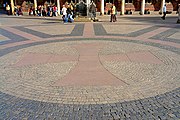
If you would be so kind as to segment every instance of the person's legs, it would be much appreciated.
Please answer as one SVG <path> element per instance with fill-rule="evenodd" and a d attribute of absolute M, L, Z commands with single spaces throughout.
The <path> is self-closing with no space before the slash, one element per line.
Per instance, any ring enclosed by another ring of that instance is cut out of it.
<path fill-rule="evenodd" d="M 163 12 L 163 16 L 161 17 L 164 21 L 165 20 L 166 12 Z"/>
<path fill-rule="evenodd" d="M 111 14 L 110 22 L 114 21 L 113 20 L 113 14 Z"/>
<path fill-rule="evenodd" d="M 112 21 L 115 22 L 115 14 L 113 14 L 113 18 Z"/>
<path fill-rule="evenodd" d="M 63 21 L 65 21 L 65 15 L 62 16 Z"/>
<path fill-rule="evenodd" d="M 164 19 L 165 21 L 166 13 L 166 12 L 164 12 Z"/>
<path fill-rule="evenodd" d="M 114 15 L 114 22 L 118 21 L 117 20 L 116 15 Z"/>
<path fill-rule="evenodd" d="M 7 14 L 10 15 L 10 10 L 9 11 L 8 9 Z"/>

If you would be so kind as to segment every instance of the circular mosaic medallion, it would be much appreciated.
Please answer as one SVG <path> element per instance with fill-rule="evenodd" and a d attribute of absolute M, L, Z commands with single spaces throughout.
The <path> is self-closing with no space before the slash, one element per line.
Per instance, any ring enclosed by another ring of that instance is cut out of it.
<path fill-rule="evenodd" d="M 126 101 L 144 98 L 167 92 L 179 87 L 180 83 L 180 55 L 176 54 L 172 52 L 155 47 L 135 43 L 110 41 L 93 41 L 75 42 L 70 41 L 66 42 L 63 42 L 44 44 L 21 49 L 8 54 L 0 58 L 0 91 L 12 95 L 22 98 L 40 101 L 57 103 L 72 104 L 89 104 L 112 103 L 122 101 Z"/>

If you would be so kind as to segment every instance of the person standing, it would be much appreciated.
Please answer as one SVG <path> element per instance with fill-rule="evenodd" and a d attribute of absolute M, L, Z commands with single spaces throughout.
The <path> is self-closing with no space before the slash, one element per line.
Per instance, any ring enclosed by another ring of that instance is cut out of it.
<path fill-rule="evenodd" d="M 42 15 L 44 18 L 47 14 L 47 11 L 45 7 L 46 6 L 42 6 Z"/>
<path fill-rule="evenodd" d="M 57 16 L 57 11 L 58 13 L 56 5 L 54 5 L 53 8 L 53 16 Z"/>
<path fill-rule="evenodd" d="M 67 21 L 67 9 L 64 4 L 62 10 L 63 17 L 62 17 L 64 22 L 66 23 Z"/>
<path fill-rule="evenodd" d="M 29 15 L 32 15 L 33 13 L 33 7 L 31 6 L 29 10 Z"/>
<path fill-rule="evenodd" d="M 161 17 L 164 21 L 166 17 L 166 4 L 164 4 L 163 9 L 163 16 Z"/>
<path fill-rule="evenodd" d="M 6 7 L 7 15 L 10 15 L 10 7 L 7 3 Z"/>
<path fill-rule="evenodd" d="M 90 19 L 95 21 L 96 15 L 96 4 L 92 1 L 90 4 L 89 12 L 91 17 L 92 18 Z"/>
<path fill-rule="evenodd" d="M 116 21 L 116 17 L 115 12 L 116 14 L 116 8 L 114 4 L 112 4 L 111 13 L 111 18 L 110 22 L 115 22 Z"/>

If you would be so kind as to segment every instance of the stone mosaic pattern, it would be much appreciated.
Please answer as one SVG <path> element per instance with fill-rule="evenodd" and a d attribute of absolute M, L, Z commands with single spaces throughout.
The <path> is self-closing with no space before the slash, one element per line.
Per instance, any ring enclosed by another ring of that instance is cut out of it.
<path fill-rule="evenodd" d="M 114 23 L 105 22 L 101 22 L 89 24 L 94 30 L 94 36 L 84 34 L 87 24 L 83 23 L 63 24 L 58 17 L 44 18 L 33 16 L 29 17 L 25 16 L 2 16 L 1 20 L 3 35 L 10 40 L 0 41 L 0 115 L 0 119 L 5 120 L 27 120 L 31 119 L 40 120 L 54 120 L 65 119 L 74 120 L 78 119 L 87 120 L 119 120 L 167 120 L 180 120 L 180 98 L 179 76 L 180 68 L 180 61 L 179 57 L 180 53 L 179 42 L 179 26 L 174 24 L 175 18 L 168 16 L 165 22 L 158 17 L 130 17 L 118 18 L 118 22 Z M 60 81 L 71 73 L 78 65 L 80 56 L 80 52 L 73 46 L 85 44 L 95 44 L 98 43 L 103 43 L 104 46 L 98 52 L 99 61 L 104 69 L 118 79 L 124 81 L 125 84 L 110 86 L 105 86 L 101 85 L 97 86 L 54 86 L 55 81 Z M 72 32 L 67 34 L 62 33 L 48 34 L 45 32 L 37 32 L 34 27 L 39 26 L 43 27 L 50 26 L 70 26 L 74 26 Z M 147 27 L 140 30 L 138 28 L 134 31 L 121 34 L 115 31 L 109 34 L 103 26 L 110 26 L 108 25 L 123 27 L 131 25 L 132 27 L 138 25 Z M 24 35 L 13 33 L 8 31 L 8 27 L 28 34 Z M 153 37 L 148 33 L 159 30 L 159 27 L 163 32 L 157 34 Z M 38 58 L 32 58 L 36 56 L 42 56 L 42 60 Z M 167 28 L 170 30 L 163 31 L 163 28 Z M 151 36 L 146 36 L 143 39 L 143 34 Z M 28 36 L 34 40 L 28 40 Z M 109 17 L 104 21 L 109 21 Z M 31 63 L 27 59 L 32 59 Z M 4 25 L 6 29 L 3 29 Z M 138 58 L 133 56 L 139 56 Z"/>
<path fill-rule="evenodd" d="M 22 49 L 7 55 L 1 57 L 1 91 L 22 98 L 48 102 L 58 103 L 73 104 L 96 104 L 113 103 L 121 101 L 127 101 L 136 99 L 149 97 L 167 92 L 179 87 L 180 58 L 179 55 L 158 48 L 132 43 L 121 42 L 117 44 L 117 42 L 106 42 L 106 46 L 100 50 L 99 57 L 106 55 L 116 54 L 120 54 L 143 51 L 149 51 L 160 60 L 164 64 L 149 64 L 132 62 L 126 61 L 122 62 L 114 61 L 101 61 L 103 66 L 111 73 L 120 79 L 128 83 L 120 86 L 80 86 L 82 87 L 74 86 L 67 86 L 57 87 L 53 86 L 54 82 L 61 79 L 66 75 L 74 68 L 78 61 L 71 61 L 56 63 L 46 63 L 16 67 L 13 66 L 22 58 L 23 53 L 42 53 L 46 54 L 67 55 L 72 55 L 79 56 L 78 51 L 73 48 L 74 45 L 82 43 L 75 42 L 51 43 L 52 44 L 39 45 Z M 91 42 L 88 42 L 89 45 Z"/>

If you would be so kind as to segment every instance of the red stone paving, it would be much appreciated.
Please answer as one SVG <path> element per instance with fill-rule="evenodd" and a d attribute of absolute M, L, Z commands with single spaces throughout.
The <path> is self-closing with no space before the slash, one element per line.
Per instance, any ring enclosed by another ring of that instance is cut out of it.
<path fill-rule="evenodd" d="M 80 55 L 79 60 L 77 65 L 68 75 L 64 77 L 64 79 L 56 81 L 54 85 L 55 86 L 99 86 L 108 85 L 112 86 L 121 85 L 127 84 L 114 76 L 105 69 L 102 65 L 99 60 L 98 53 L 99 49 L 103 46 L 102 44 L 94 43 L 90 43 L 88 44 L 82 44 L 75 46 L 74 46 L 78 51 Z"/>
<path fill-rule="evenodd" d="M 72 56 L 74 55 L 69 56 L 65 55 L 57 55 L 49 54 L 33 53 L 28 53 L 24 55 L 23 55 L 22 59 L 15 64 L 13 65 L 16 67 L 18 67 L 30 65 L 43 64 L 48 63 L 63 62 L 72 61 L 76 61 L 78 60 L 78 56 Z"/>
<path fill-rule="evenodd" d="M 49 58 L 48 63 L 62 62 L 73 61 L 78 61 L 78 56 L 72 55 L 52 55 L 50 59 Z"/>
<path fill-rule="evenodd" d="M 123 54 L 108 55 L 104 55 L 100 57 L 101 59 L 101 61 L 118 61 L 133 62 L 141 63 L 154 64 L 163 64 L 163 62 L 153 55 L 151 52 L 147 51 L 137 51 L 139 52 L 134 52 Z"/>
<path fill-rule="evenodd" d="M 84 37 L 94 37 L 95 36 L 94 31 L 93 23 L 89 22 L 87 23 L 85 23 L 83 34 Z"/>
<path fill-rule="evenodd" d="M 147 63 L 152 64 L 163 64 L 163 62 L 153 55 L 151 52 L 147 51 L 141 51 L 143 52 L 139 52 L 129 53 L 127 54 L 128 58 L 133 62 Z"/>

